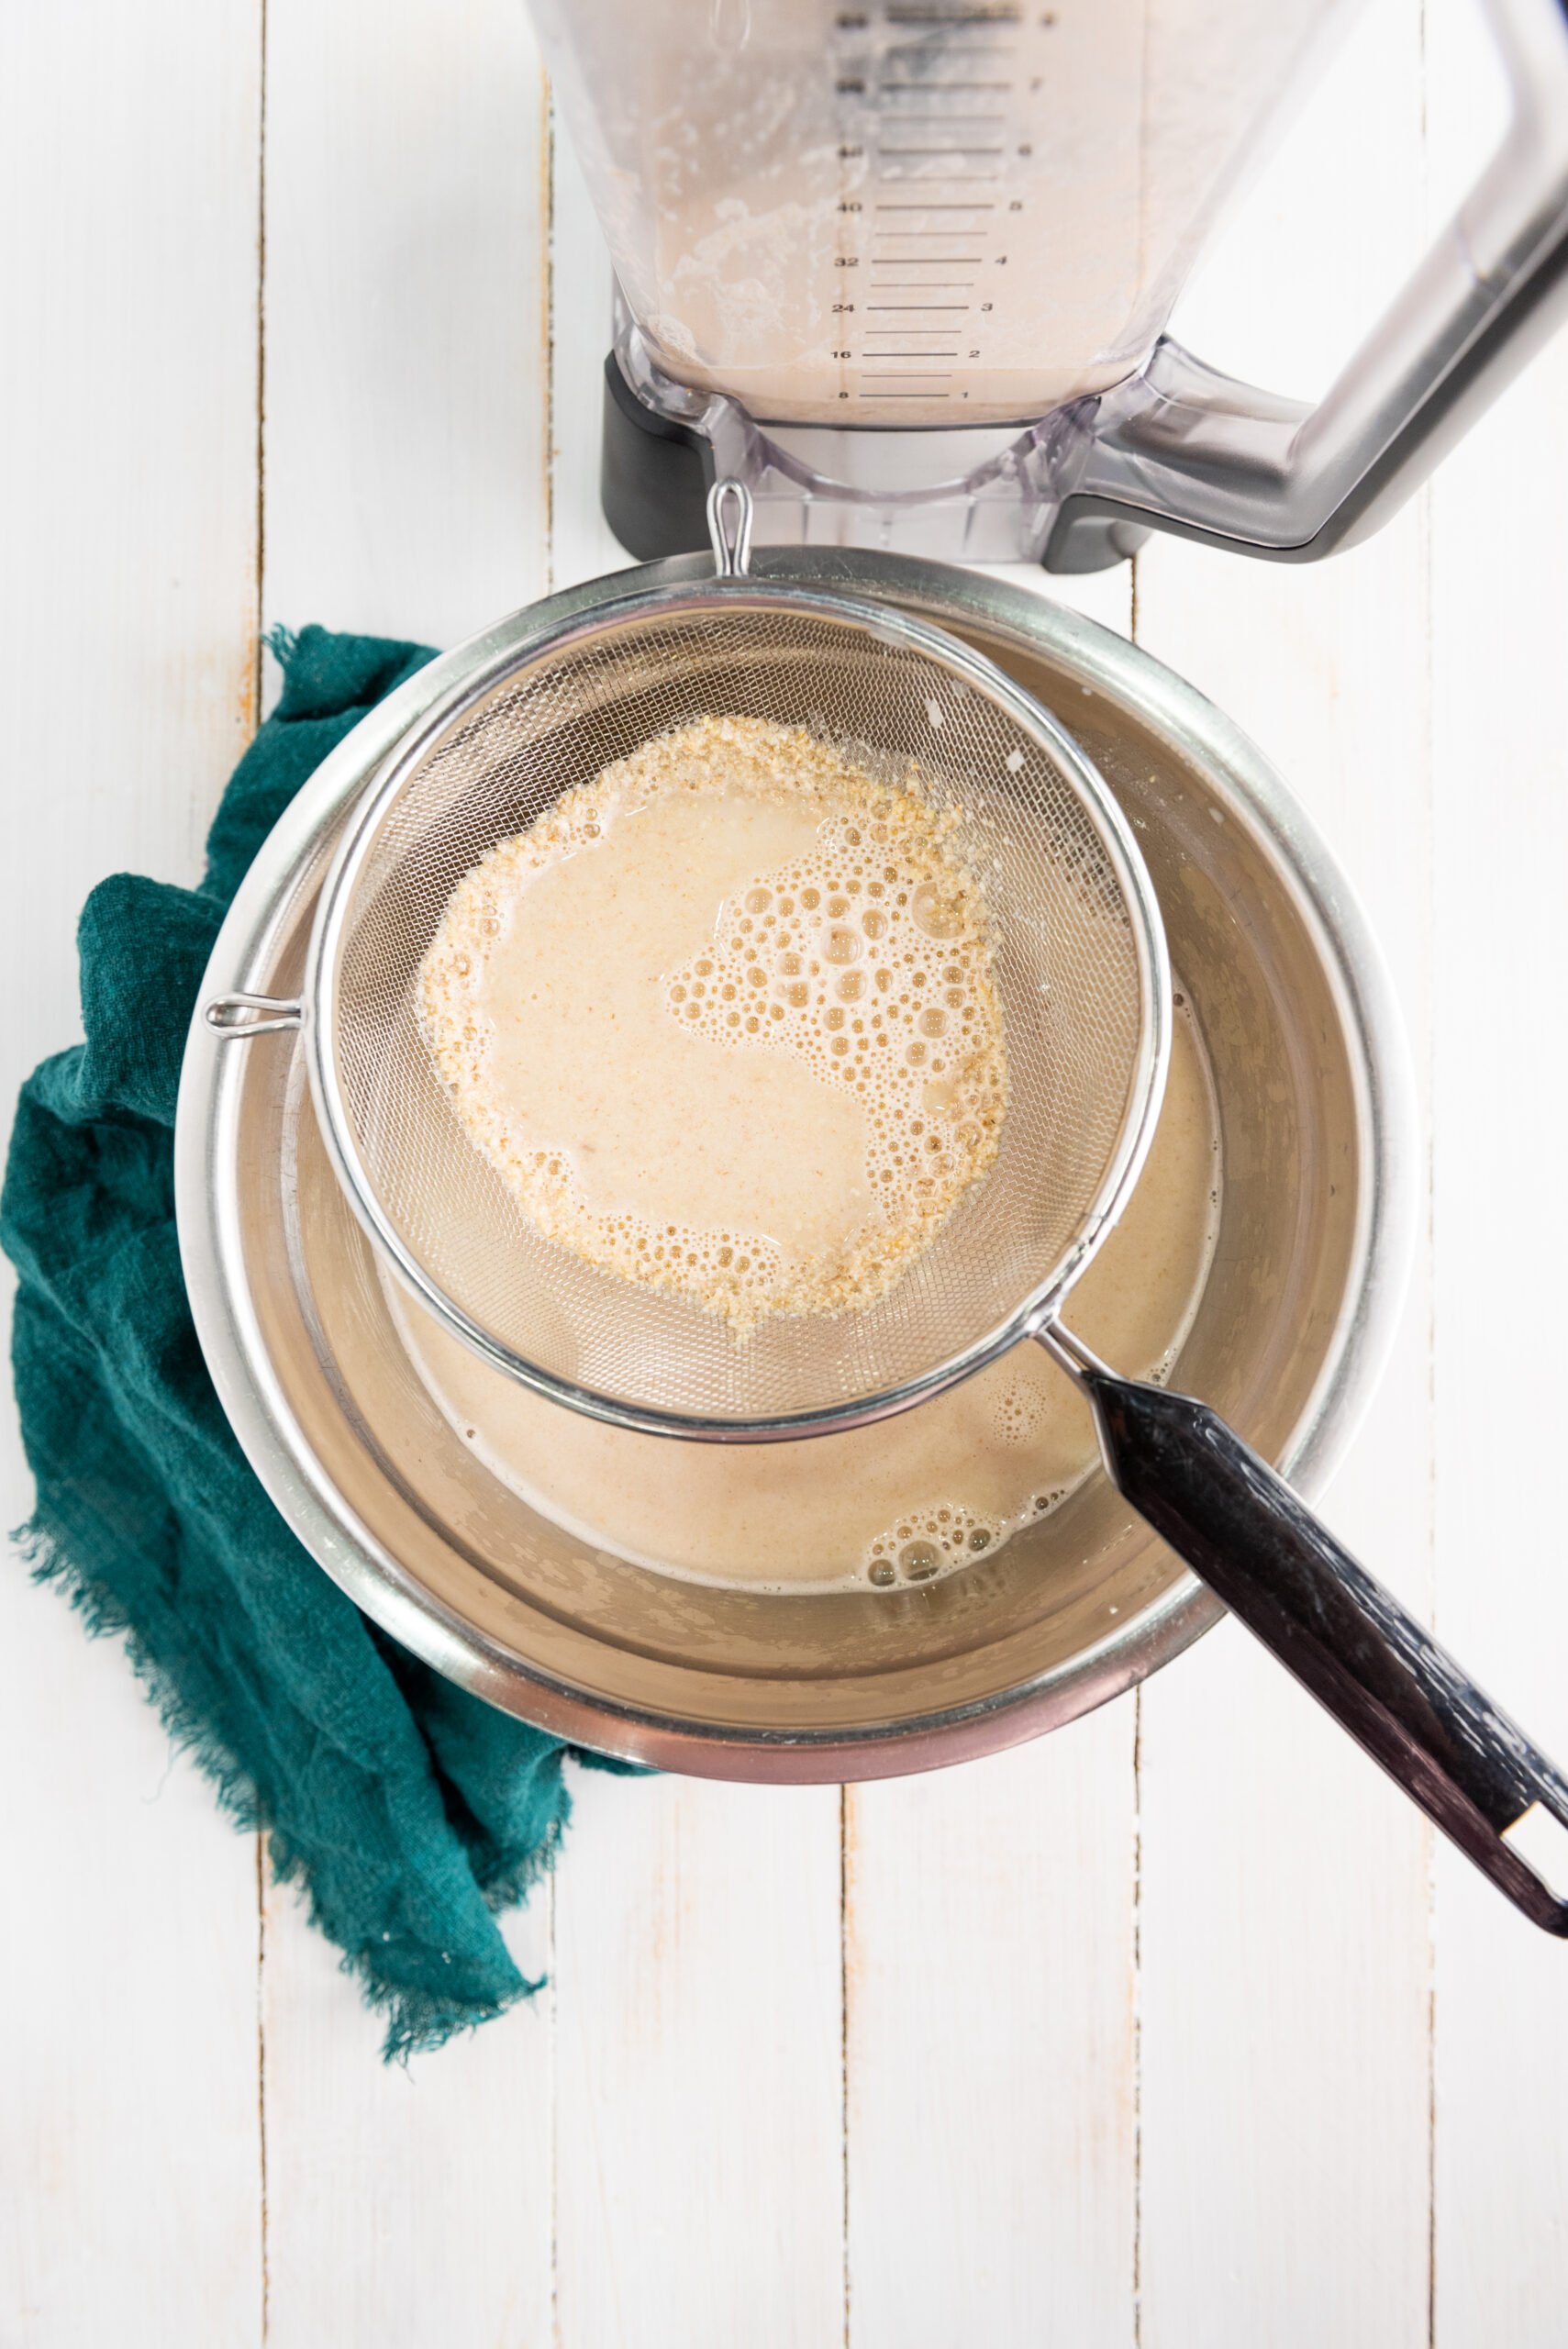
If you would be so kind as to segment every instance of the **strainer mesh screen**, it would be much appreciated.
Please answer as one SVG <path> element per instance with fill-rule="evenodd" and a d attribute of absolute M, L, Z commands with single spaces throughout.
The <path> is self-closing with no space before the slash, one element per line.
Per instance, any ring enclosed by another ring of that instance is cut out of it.
<path fill-rule="evenodd" d="M 1128 907 L 1095 814 L 1040 739 L 984 688 L 887 628 L 768 604 L 758 609 L 714 596 L 707 608 L 625 616 L 546 654 L 528 654 L 482 704 L 435 734 L 383 813 L 344 902 L 335 959 L 334 1015 L 322 1058 L 358 1176 L 432 1286 L 522 1363 L 621 1403 L 689 1415 L 746 1420 L 830 1409 L 928 1375 L 1012 1316 L 1070 1252 L 1099 1195 L 1140 1082 L 1140 968 Z M 496 843 L 526 828 L 554 798 L 660 733 L 724 714 L 806 728 L 874 774 L 893 780 L 917 761 L 929 797 L 961 810 L 955 852 L 981 883 L 993 919 L 1011 1088 L 998 1159 L 890 1294 L 866 1310 L 765 1322 L 742 1343 L 700 1307 L 592 1268 L 542 1237 L 460 1123 L 425 1042 L 417 1012 L 416 975 L 456 884 Z"/>

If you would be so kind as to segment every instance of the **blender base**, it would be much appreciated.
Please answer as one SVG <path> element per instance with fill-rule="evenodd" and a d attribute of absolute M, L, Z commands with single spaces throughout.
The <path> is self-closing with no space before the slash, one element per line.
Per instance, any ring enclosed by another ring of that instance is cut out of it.
<path fill-rule="evenodd" d="M 717 471 L 713 442 L 706 434 L 639 399 L 613 350 L 605 362 L 600 488 L 603 514 L 618 541 L 636 559 L 646 562 L 706 550 L 709 542 L 705 502 Z M 1074 519 L 1065 513 L 1050 536 L 1041 568 L 1055 573 L 1088 573 L 1112 567 L 1131 556 L 1150 533 L 1122 517 L 1091 512 Z"/>

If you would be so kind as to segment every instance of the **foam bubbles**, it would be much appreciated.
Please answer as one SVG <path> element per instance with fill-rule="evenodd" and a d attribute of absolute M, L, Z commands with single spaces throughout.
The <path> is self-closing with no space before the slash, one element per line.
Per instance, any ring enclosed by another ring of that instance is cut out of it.
<path fill-rule="evenodd" d="M 817 1075 L 855 1091 L 867 1113 L 867 1173 L 885 1229 L 924 1242 L 960 1195 L 995 1158 L 1006 1103 L 1006 1077 L 985 907 L 977 884 L 950 854 L 952 820 L 912 792 L 895 790 L 842 764 L 814 852 L 749 884 L 721 908 L 711 952 L 669 975 L 667 1000 L 672 1016 L 690 1018 L 695 1001 L 697 1031 L 721 1045 L 745 1042 L 725 1013 L 724 987 L 755 983 L 767 998 L 766 1041 L 800 1054 Z M 767 896 L 772 923 L 759 950 L 750 916 Z M 706 964 L 720 982 L 717 1002 L 697 984 Z"/>
<path fill-rule="evenodd" d="M 910 1511 L 877 1536 L 867 1548 L 864 1569 L 867 1580 L 877 1588 L 926 1584 L 981 1557 L 1002 1542 L 1012 1526 L 982 1516 L 962 1503 L 944 1501 Z"/>
<path fill-rule="evenodd" d="M 1011 1514 L 1005 1510 L 981 1512 L 957 1500 L 942 1500 L 908 1510 L 868 1543 L 862 1566 L 866 1580 L 878 1590 L 923 1586 L 974 1564 L 1002 1547 L 1021 1527 L 1038 1521 L 1067 1497 L 1066 1487 L 1029 1496 L 1022 1509 Z"/>

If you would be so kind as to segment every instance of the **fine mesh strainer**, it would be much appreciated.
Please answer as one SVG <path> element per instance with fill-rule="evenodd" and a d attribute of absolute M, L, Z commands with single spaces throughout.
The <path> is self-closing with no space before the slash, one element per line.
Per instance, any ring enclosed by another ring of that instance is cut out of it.
<path fill-rule="evenodd" d="M 369 1232 L 431 1309 L 509 1374 L 617 1422 L 654 1431 L 742 1436 L 799 1434 L 868 1418 L 936 1390 L 1017 1338 L 1023 1319 L 1081 1270 L 1137 1171 L 1159 1106 L 1168 1047 L 1169 986 L 1162 930 L 1138 852 L 1103 782 L 1046 714 L 987 663 L 931 628 L 848 602 L 739 580 L 632 599 L 469 686 L 401 748 L 354 818 L 323 896 L 307 979 L 313 1075 L 342 1180 Z M 431 1060 L 417 1018 L 416 975 L 459 880 L 500 841 L 522 831 L 560 794 L 648 740 L 706 715 L 740 716 L 807 729 L 890 779 L 917 762 L 927 796 L 960 812 L 956 851 L 981 881 L 994 918 L 1012 1091 L 998 1162 L 886 1298 L 861 1313 L 766 1320 L 743 1344 L 693 1300 L 617 1278 L 540 1237 L 505 1180 L 473 1145 Z"/>
<path fill-rule="evenodd" d="M 1062 1326 L 1062 1308 L 1136 1181 L 1161 1103 L 1170 1041 L 1170 984 L 1162 922 L 1146 868 L 1107 785 L 1060 726 L 991 663 L 927 623 L 877 606 L 748 576 L 746 493 L 725 483 L 709 501 L 718 577 L 629 595 L 481 665 L 413 727 L 351 815 L 318 904 L 300 1004 L 229 996 L 206 1008 L 208 1025 L 232 1037 L 302 1026 L 316 1101 L 340 1183 L 376 1249 L 436 1316 L 495 1365 L 553 1400 L 641 1432 L 741 1442 L 825 1434 L 910 1407 L 1029 1337 L 1044 1344 L 1092 1404 L 1108 1473 L 1129 1500 L 1529 1917 L 1568 1935 L 1568 1909 L 1506 1838 L 1528 1816 L 1568 1825 L 1568 1783 L 1206 1405 L 1117 1376 Z M 544 1239 L 462 1125 L 422 1035 L 415 992 L 420 964 L 461 877 L 562 795 L 657 735 L 713 715 L 800 726 L 890 782 L 917 767 L 923 792 L 956 812 L 955 851 L 982 885 L 992 922 L 1011 1085 L 997 1160 L 885 1297 L 862 1311 L 768 1320 L 742 1343 L 695 1302 L 600 1272 Z"/>

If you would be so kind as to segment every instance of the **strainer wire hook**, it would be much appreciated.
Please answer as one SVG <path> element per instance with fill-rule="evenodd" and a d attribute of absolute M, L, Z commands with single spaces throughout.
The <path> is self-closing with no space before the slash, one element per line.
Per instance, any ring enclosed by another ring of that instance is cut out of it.
<path fill-rule="evenodd" d="M 730 476 L 715 481 L 706 499 L 706 519 L 715 559 L 716 575 L 723 579 L 746 577 L 750 568 L 753 516 L 753 504 L 748 487 Z"/>

